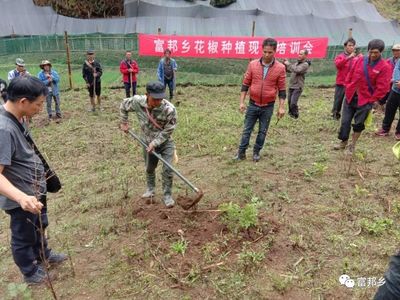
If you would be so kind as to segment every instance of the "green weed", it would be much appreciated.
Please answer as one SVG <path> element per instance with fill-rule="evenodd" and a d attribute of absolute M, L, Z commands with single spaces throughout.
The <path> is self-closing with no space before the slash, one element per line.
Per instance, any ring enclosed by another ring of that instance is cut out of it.
<path fill-rule="evenodd" d="M 391 228 L 393 224 L 393 220 L 388 218 L 374 218 L 374 220 L 372 221 L 364 218 L 360 220 L 360 223 L 361 227 L 369 233 L 378 236 L 383 234 L 383 233 Z"/>
<path fill-rule="evenodd" d="M 7 299 L 17 299 L 28 300 L 33 299 L 32 296 L 32 292 L 31 290 L 26 283 L 12 283 L 8 284 L 8 294 L 6 298 Z"/>
<path fill-rule="evenodd" d="M 219 208 L 222 212 L 222 221 L 228 228 L 230 230 L 236 234 L 240 231 L 244 229 L 246 230 L 251 227 L 255 227 L 258 222 L 258 203 L 256 202 L 247 203 L 242 209 L 238 204 L 230 202 L 231 203 L 224 203 L 219 206 Z"/>
<path fill-rule="evenodd" d="M 173 243 L 172 243 L 170 247 L 173 252 L 177 254 L 181 254 L 183 257 L 186 251 L 188 246 L 188 242 L 186 240 L 182 239 L 182 240 L 177 241 Z"/>

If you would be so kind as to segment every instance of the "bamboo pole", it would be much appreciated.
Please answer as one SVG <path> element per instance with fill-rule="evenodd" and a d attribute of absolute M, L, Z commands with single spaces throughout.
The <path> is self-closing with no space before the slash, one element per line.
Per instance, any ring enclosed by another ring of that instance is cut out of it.
<path fill-rule="evenodd" d="M 70 51 L 68 39 L 68 35 L 67 31 L 64 32 L 65 44 L 67 58 L 68 72 L 69 82 L 69 86 L 71 90 L 73 88 L 72 79 L 71 63 L 70 60 Z"/>

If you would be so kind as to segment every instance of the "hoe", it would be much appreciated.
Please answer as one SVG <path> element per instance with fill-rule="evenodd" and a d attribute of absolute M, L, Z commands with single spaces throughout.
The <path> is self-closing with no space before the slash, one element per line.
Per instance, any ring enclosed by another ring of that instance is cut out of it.
<path fill-rule="evenodd" d="M 178 204 L 179 205 L 185 210 L 187 210 L 191 208 L 197 204 L 203 196 L 204 195 L 202 191 L 194 186 L 192 183 L 181 174 L 169 163 L 162 158 L 161 155 L 154 151 L 153 150 L 152 155 L 156 156 L 161 162 L 169 168 L 183 181 L 197 194 L 193 197 L 179 196 L 177 200 Z M 137 135 L 131 130 L 129 130 L 129 135 L 130 133 L 131 137 L 138 141 L 143 147 L 147 148 L 147 144 Z"/>

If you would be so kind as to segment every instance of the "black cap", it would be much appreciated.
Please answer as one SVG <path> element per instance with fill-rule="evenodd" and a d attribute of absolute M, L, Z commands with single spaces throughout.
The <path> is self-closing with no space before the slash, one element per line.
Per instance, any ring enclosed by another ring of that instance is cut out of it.
<path fill-rule="evenodd" d="M 155 81 L 147 83 L 146 88 L 147 93 L 152 97 L 155 99 L 164 99 L 165 97 L 165 87 L 162 83 L 157 81 Z"/>
<path fill-rule="evenodd" d="M 92 55 L 96 52 L 92 49 L 88 49 L 87 51 L 87 55 Z"/>

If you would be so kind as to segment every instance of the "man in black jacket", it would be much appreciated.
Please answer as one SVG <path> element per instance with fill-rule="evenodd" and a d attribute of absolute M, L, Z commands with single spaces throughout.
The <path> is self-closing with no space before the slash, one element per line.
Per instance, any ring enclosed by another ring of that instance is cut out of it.
<path fill-rule="evenodd" d="M 101 104 L 101 97 L 100 99 L 101 91 L 101 84 L 102 68 L 99 62 L 95 58 L 95 54 L 94 50 L 87 50 L 87 58 L 83 64 L 82 73 L 83 79 L 85 80 L 89 93 L 90 98 L 90 102 L 92 107 L 89 111 L 95 112 L 96 108 L 96 102 L 94 97 L 97 96 L 97 101 L 98 109 L 102 111 Z"/>

